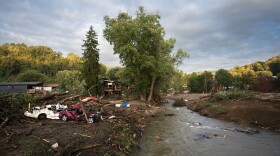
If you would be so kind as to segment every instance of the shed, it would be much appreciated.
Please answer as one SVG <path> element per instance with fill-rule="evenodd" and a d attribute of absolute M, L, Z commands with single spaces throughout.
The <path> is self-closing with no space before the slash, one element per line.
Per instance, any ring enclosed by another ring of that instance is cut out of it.
<path fill-rule="evenodd" d="M 35 93 L 38 91 L 34 88 L 37 86 L 43 86 L 43 82 L 1 82 L 0 85 L 0 93 Z"/>

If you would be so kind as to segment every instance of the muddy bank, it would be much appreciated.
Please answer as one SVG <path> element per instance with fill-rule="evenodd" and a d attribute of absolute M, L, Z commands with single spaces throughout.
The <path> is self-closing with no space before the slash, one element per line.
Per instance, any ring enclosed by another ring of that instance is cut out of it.
<path fill-rule="evenodd" d="M 188 102 L 186 102 L 188 109 L 192 110 L 201 114 L 208 117 L 237 122 L 243 124 L 252 125 L 271 130 L 280 132 L 280 93 L 250 93 L 248 97 L 239 99 L 218 101 L 218 102 L 211 99 L 210 95 L 204 94 L 183 94 L 177 95 L 170 97 L 173 99 L 188 99 Z"/>
<path fill-rule="evenodd" d="M 139 138 L 141 138 L 143 132 L 143 128 L 145 127 L 148 117 L 152 116 L 161 111 L 161 109 L 138 101 L 130 101 L 131 107 L 127 108 L 117 108 L 111 104 L 102 104 L 104 117 L 116 116 L 111 119 L 106 119 L 97 123 L 89 124 L 83 121 L 78 122 L 74 121 L 70 121 L 64 122 L 60 120 L 40 120 L 29 118 L 23 116 L 16 120 L 11 121 L 2 128 L 0 130 L 0 149 L 1 155 L 126 155 L 135 147 L 139 145 Z"/>

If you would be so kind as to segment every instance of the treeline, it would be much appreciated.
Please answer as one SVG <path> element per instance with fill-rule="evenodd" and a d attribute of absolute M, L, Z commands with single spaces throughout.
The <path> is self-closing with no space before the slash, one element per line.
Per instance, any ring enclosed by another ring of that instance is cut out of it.
<path fill-rule="evenodd" d="M 185 74 L 185 83 L 188 87 L 191 92 L 209 92 L 214 90 L 236 88 L 244 90 L 249 89 L 254 89 L 260 82 L 262 78 L 272 78 L 273 75 L 279 78 L 273 82 L 275 87 L 279 89 L 280 65 L 280 54 L 267 60 L 263 62 L 260 61 L 242 66 L 237 66 L 232 69 L 228 70 L 222 69 L 214 72 L 206 71 L 198 73 Z"/>
<path fill-rule="evenodd" d="M 71 52 L 65 57 L 63 57 L 61 52 L 57 52 L 49 47 L 45 46 L 29 46 L 23 43 L 6 43 L 0 46 L 0 82 L 26 81 L 41 81 L 47 83 L 58 83 L 63 84 L 63 89 L 76 92 L 82 92 L 85 84 L 83 80 L 81 80 L 80 76 L 81 72 L 80 71 L 82 66 L 83 60 L 81 57 Z M 104 64 L 100 64 L 100 69 L 101 69 L 99 77 L 105 77 L 108 69 Z"/>
<path fill-rule="evenodd" d="M 61 52 L 57 52 L 46 46 L 28 46 L 23 43 L 17 43 L 19 44 L 11 43 L 7 43 L 0 46 L 0 73 L 1 81 L 15 81 L 18 74 L 22 73 L 28 70 L 35 70 L 51 78 L 55 76 L 58 71 L 65 70 L 79 70 L 82 62 L 81 58 L 77 55 L 73 53 L 69 53 L 66 57 L 63 57 Z"/>

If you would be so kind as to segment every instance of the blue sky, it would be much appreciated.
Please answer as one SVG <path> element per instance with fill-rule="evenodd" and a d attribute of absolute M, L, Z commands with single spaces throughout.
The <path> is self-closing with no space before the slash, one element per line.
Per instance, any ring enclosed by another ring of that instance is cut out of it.
<path fill-rule="evenodd" d="M 135 15 L 138 6 L 144 6 L 147 12 L 160 14 L 161 18 L 161 23 L 166 32 L 166 39 L 171 37 L 176 38 L 175 52 L 179 47 L 189 52 L 190 58 L 185 60 L 183 65 L 178 68 L 188 73 L 196 71 L 212 70 L 213 71 L 222 68 L 229 69 L 237 65 L 243 65 L 257 61 L 263 61 L 273 56 L 280 55 L 280 0 L 188 0 L 100 0 L 0 0 L 0 44 L 9 43 L 24 43 L 28 45 L 45 45 L 50 47 L 56 51 L 60 51 L 65 55 L 71 51 L 81 56 L 82 52 L 81 47 L 85 38 L 85 34 L 88 30 L 91 24 L 98 34 L 100 54 L 100 62 L 111 67 L 120 65 L 118 56 L 113 54 L 113 48 L 103 37 L 104 22 L 103 17 L 107 15 L 110 17 L 116 17 L 119 12 L 127 12 L 131 15 Z"/>

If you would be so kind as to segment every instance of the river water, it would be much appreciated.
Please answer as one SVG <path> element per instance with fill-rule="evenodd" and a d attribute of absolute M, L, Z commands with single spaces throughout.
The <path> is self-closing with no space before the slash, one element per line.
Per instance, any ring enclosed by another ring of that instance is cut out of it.
<path fill-rule="evenodd" d="M 273 132 L 265 130 L 253 128 L 229 122 L 208 118 L 200 115 L 184 107 L 178 107 L 176 108 L 172 106 L 173 100 L 168 100 L 168 103 L 164 104 L 164 107 L 166 111 L 153 118 L 152 120 L 146 128 L 142 139 L 141 140 L 140 149 L 136 149 L 132 152 L 131 156 L 280 156 L 280 133 Z M 251 134 L 247 134 L 239 131 L 253 130 L 254 131 L 258 129 L 259 133 Z M 162 140 L 158 142 L 154 137 L 159 136 Z M 165 116 L 165 114 L 171 114 L 172 112 L 176 116 Z"/>

